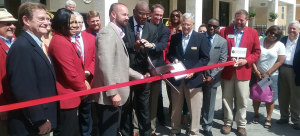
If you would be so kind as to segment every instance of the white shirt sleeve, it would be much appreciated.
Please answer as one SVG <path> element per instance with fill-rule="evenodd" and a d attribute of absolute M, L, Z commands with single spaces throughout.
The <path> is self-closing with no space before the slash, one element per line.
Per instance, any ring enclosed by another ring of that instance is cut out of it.
<path fill-rule="evenodd" d="M 279 41 L 276 43 L 278 46 L 278 52 L 277 50 L 278 54 L 279 55 L 286 55 L 286 50 L 284 44 Z"/>

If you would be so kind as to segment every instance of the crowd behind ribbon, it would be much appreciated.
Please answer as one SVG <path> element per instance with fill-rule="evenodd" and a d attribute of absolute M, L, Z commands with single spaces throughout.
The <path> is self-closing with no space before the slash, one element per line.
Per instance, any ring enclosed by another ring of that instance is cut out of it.
<path fill-rule="evenodd" d="M 203 135 L 212 136 L 212 130 L 217 89 L 221 85 L 222 93 L 223 125 L 220 129 L 222 134 L 231 134 L 233 121 L 236 122 L 238 135 L 246 136 L 246 118 L 247 102 L 250 95 L 253 100 L 254 115 L 253 123 L 257 124 L 260 120 L 259 108 L 261 102 L 265 102 L 267 114 L 263 125 L 268 130 L 272 125 L 271 119 L 275 101 L 279 101 L 280 117 L 276 124 L 287 124 L 291 120 L 294 129 L 300 130 L 300 42 L 298 43 L 300 25 L 298 21 L 291 21 L 288 26 L 288 36 L 282 36 L 282 30 L 276 25 L 269 27 L 266 32 L 266 37 L 260 39 L 256 30 L 246 26 L 249 16 L 247 11 L 242 9 L 235 12 L 233 23 L 221 29 L 218 19 L 212 18 L 205 24 L 200 26 L 198 32 L 194 31 L 194 16 L 190 13 L 182 13 L 177 10 L 171 11 L 167 25 L 161 22 L 165 8 L 159 4 L 154 4 L 150 9 L 147 2 L 141 1 L 137 2 L 133 10 L 133 16 L 129 17 L 127 5 L 120 3 L 115 3 L 110 6 L 109 12 L 110 22 L 102 29 L 99 12 L 91 10 L 87 13 L 86 28 L 82 15 L 76 11 L 76 2 L 68 0 L 64 8 L 58 9 L 54 14 L 48 13 L 44 4 L 29 2 L 22 3 L 18 10 L 18 19 L 16 19 L 4 8 L 0 9 L 0 105 L 14 103 L 65 94 L 146 78 L 161 73 L 153 71 L 152 67 L 157 67 L 180 63 L 188 69 L 230 61 L 235 61 L 234 66 L 223 67 L 195 73 L 191 73 L 180 79 L 170 78 L 169 81 L 176 87 L 166 86 L 170 104 L 168 113 L 171 121 L 170 136 L 175 136 L 181 134 L 181 126 L 190 124 L 187 135 L 200 135 L 201 125 Z M 163 114 L 162 81 L 153 82 L 115 89 L 86 96 L 82 96 L 6 112 L 0 112 L 0 128 L 1 136 L 33 136 L 37 135 L 72 136 L 114 136 L 118 135 L 129 136 L 155 136 L 158 123 L 165 127 L 167 118 Z M 257 88 L 259 82 L 269 78 L 267 88 Z M 16 21 L 22 28 L 21 33 L 16 37 L 14 33 Z M 263 96 L 253 96 L 258 91 L 270 91 L 269 97 Z M 236 51 L 245 50 L 244 57 L 237 57 L 233 55 Z M 150 59 L 154 66 L 149 63 Z"/>

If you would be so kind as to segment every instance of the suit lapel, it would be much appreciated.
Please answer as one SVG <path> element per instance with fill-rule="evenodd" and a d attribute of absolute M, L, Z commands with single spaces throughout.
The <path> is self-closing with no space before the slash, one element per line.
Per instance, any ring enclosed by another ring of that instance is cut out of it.
<path fill-rule="evenodd" d="M 9 48 L 5 43 L 4 41 L 0 39 L 0 44 L 2 50 L 3 48 L 4 53 L 5 51 L 7 55 Z"/>
<path fill-rule="evenodd" d="M 248 37 L 249 33 L 248 29 L 247 31 L 248 27 L 245 26 L 244 32 L 240 43 L 240 47 L 248 48 L 247 47 L 247 41 L 249 40 L 245 39 Z"/>
<path fill-rule="evenodd" d="M 119 41 L 121 42 L 127 56 L 128 56 L 128 51 L 127 50 L 124 42 L 120 36 L 119 32 L 111 22 L 110 21 L 109 25 L 113 30 L 117 36 Z"/>
<path fill-rule="evenodd" d="M 26 39 L 30 42 L 34 49 L 45 62 L 48 66 L 52 73 L 54 77 L 55 80 L 55 72 L 53 67 L 52 64 L 51 65 L 48 59 L 42 49 L 34 40 L 27 32 L 23 31 L 22 34 Z"/>
<path fill-rule="evenodd" d="M 182 33 L 181 33 L 179 34 L 178 35 L 178 43 L 179 41 L 178 45 L 180 45 L 176 47 L 178 47 L 178 50 L 180 54 L 180 56 L 184 56 L 183 50 L 182 39 Z"/>
<path fill-rule="evenodd" d="M 149 27 L 148 24 L 149 26 L 148 22 L 146 22 L 143 28 L 142 35 L 141 39 L 142 38 L 143 39 L 147 39 L 148 38 L 149 30 L 148 31 Z"/>
<path fill-rule="evenodd" d="M 83 41 L 84 46 L 83 44 L 84 48 L 84 58 L 87 58 L 86 54 L 88 54 L 89 46 L 88 48 L 89 43 L 88 45 L 88 40 L 86 36 L 84 31 L 82 31 L 81 34 Z"/>
<path fill-rule="evenodd" d="M 193 47 L 195 44 L 193 43 L 195 43 L 194 39 L 195 41 L 194 37 L 194 33 L 196 32 L 193 31 L 190 38 L 186 48 L 185 54 L 184 55 L 188 53 L 190 50 L 192 45 Z"/>

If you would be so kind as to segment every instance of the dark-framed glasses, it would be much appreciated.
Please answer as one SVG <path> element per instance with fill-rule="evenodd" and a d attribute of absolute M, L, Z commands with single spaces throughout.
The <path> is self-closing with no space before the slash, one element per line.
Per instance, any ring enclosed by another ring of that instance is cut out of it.
<path fill-rule="evenodd" d="M 279 34 L 278 34 L 272 31 L 270 31 L 269 34 L 271 35 L 275 35 L 275 37 L 279 37 L 281 35 Z"/>
<path fill-rule="evenodd" d="M 208 28 L 214 27 L 212 28 L 216 29 L 220 26 L 209 24 L 207 24 Z"/>
<path fill-rule="evenodd" d="M 178 18 L 181 16 L 178 14 L 171 14 L 171 18 L 177 17 Z"/>

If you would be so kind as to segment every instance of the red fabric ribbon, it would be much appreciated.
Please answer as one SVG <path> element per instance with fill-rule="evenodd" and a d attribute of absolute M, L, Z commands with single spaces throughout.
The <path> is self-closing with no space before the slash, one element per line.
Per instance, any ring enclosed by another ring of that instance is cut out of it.
<path fill-rule="evenodd" d="M 232 61 L 228 61 L 228 62 L 221 63 L 200 67 L 191 69 L 174 73 L 165 74 L 161 76 L 156 76 L 143 79 L 126 82 L 123 83 L 106 86 L 90 89 L 92 90 L 86 90 L 68 94 L 60 95 L 38 99 L 27 101 L 16 103 L 0 106 L 0 112 L 10 111 L 13 110 L 28 107 L 42 104 L 71 98 L 96 93 L 102 92 L 110 90 L 124 87 L 129 86 L 151 82 L 168 78 L 184 74 L 194 73 L 203 71 L 215 68 L 222 67 L 230 66 L 234 64 L 236 62 Z"/>

